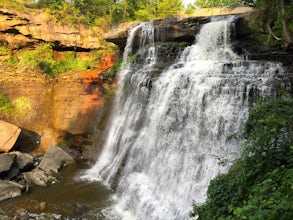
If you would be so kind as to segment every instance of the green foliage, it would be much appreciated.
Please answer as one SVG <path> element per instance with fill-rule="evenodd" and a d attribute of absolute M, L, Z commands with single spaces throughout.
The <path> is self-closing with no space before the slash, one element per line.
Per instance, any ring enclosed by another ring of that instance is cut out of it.
<path fill-rule="evenodd" d="M 92 25 L 101 24 L 104 28 L 108 24 L 114 24 L 132 20 L 149 20 L 160 17 L 176 16 L 179 10 L 183 9 L 183 5 L 181 0 L 122 0 L 118 1 L 112 0 L 76 0 L 72 1 L 60 0 L 39 0 L 36 4 L 36 8 L 45 8 L 49 14 L 54 16 L 59 23 L 66 24 L 73 24 L 73 25 L 81 23 L 87 25 Z"/>
<path fill-rule="evenodd" d="M 8 97 L 7 98 L 4 94 L 0 93 L 0 113 L 7 115 L 13 115 L 11 114 L 22 117 L 28 116 L 27 115 L 32 108 L 30 103 L 28 99 L 25 97 L 20 97 L 11 102 Z"/>
<path fill-rule="evenodd" d="M 281 4 L 281 0 L 256 0 L 256 7 L 262 9 L 263 13 L 255 15 L 250 21 L 249 25 L 258 40 L 268 46 L 289 46 L 286 44 L 290 44 L 290 40 L 285 38 L 285 33 L 287 33 L 291 39 L 291 45 L 292 43 L 292 32 L 293 26 L 292 28 L 293 12 L 293 2 L 284 0 L 284 7 L 283 9 L 285 13 L 282 16 Z"/>
<path fill-rule="evenodd" d="M 0 3 L 0 7 L 3 8 L 12 8 L 17 9 L 24 10 L 25 6 L 24 6 L 26 2 L 26 0 L 21 1 L 19 0 L 1 0 Z"/>
<path fill-rule="evenodd" d="M 163 0 L 158 3 L 158 13 L 159 17 L 167 17 L 176 16 L 181 9 L 183 8 L 183 4 L 181 0 Z"/>
<path fill-rule="evenodd" d="M 44 44 L 40 46 L 34 49 L 35 50 L 24 51 L 21 56 L 21 62 L 33 68 L 38 67 L 39 63 L 43 61 L 48 61 L 48 62 L 53 60 L 53 52 L 52 45 L 50 44 Z"/>
<path fill-rule="evenodd" d="M 8 51 L 7 47 L 3 46 L 0 46 L 0 56 L 7 55 L 8 55 Z"/>
<path fill-rule="evenodd" d="M 185 14 L 190 15 L 193 13 L 196 8 L 196 5 L 193 3 L 189 3 L 186 8 L 185 10 Z"/>
<path fill-rule="evenodd" d="M 4 95 L 5 94 L 0 93 L 0 113 L 5 114 L 10 114 L 13 110 L 13 106 L 9 99 Z"/>
<path fill-rule="evenodd" d="M 259 101 L 256 106 L 252 108 L 244 127 L 242 136 L 246 139 L 241 156 L 234 163 L 227 174 L 220 175 L 211 181 L 208 190 L 208 197 L 206 203 L 200 205 L 194 204 L 191 216 L 199 215 L 199 219 L 277 219 L 293 219 L 293 192 L 292 188 L 293 174 L 293 98 L 287 94 L 283 94 L 278 98 L 274 99 L 268 98 Z"/>
<path fill-rule="evenodd" d="M 270 100 L 272 99 L 267 98 L 258 102 L 258 103 L 251 111 L 248 119 L 244 127 L 243 137 L 247 139 L 243 152 L 244 161 L 254 161 L 258 163 L 258 172 L 262 172 L 263 167 L 269 168 L 279 166 L 288 160 L 290 155 L 290 147 L 293 146 L 293 99 L 287 95 L 283 95 L 281 98 Z"/>
<path fill-rule="evenodd" d="M 120 71 L 122 63 L 122 59 L 118 59 L 120 60 L 116 61 L 114 65 L 107 71 L 102 75 L 106 78 L 114 78 L 119 71 Z"/>
<path fill-rule="evenodd" d="M 20 97 L 14 100 L 12 103 L 14 107 L 14 111 L 16 115 L 23 117 L 27 116 L 29 112 L 32 108 L 28 98 L 21 96 L 23 97 Z"/>
<path fill-rule="evenodd" d="M 210 1 L 202 0 L 196 0 L 195 3 L 198 7 L 204 8 L 219 7 L 235 7 L 244 5 L 248 5 L 250 6 L 254 5 L 254 1 L 252 0 L 244 0 L 246 1 L 240 0 L 214 0 Z"/>
<path fill-rule="evenodd" d="M 33 50 L 28 51 L 24 51 L 21 56 L 21 63 L 28 68 L 37 69 L 44 73 L 48 78 L 54 78 L 59 73 L 74 70 L 85 70 L 90 68 L 91 59 L 77 59 L 74 52 L 70 51 L 62 53 L 62 57 L 59 61 L 54 60 L 53 55 L 53 49 L 51 44 L 45 44 L 38 47 Z"/>
<path fill-rule="evenodd" d="M 293 169 L 282 165 L 263 175 L 261 180 L 259 180 L 257 184 L 252 185 L 249 191 L 249 195 L 242 206 L 234 209 L 233 213 L 237 218 L 242 219 L 264 219 L 268 220 L 283 219 L 293 219 L 293 209 L 292 211 L 293 203 L 293 193 L 292 189 Z"/>
<path fill-rule="evenodd" d="M 53 9 L 61 9 L 63 5 L 65 2 L 65 0 L 38 0 L 37 5 L 40 8 L 49 7 Z"/>
<path fill-rule="evenodd" d="M 19 62 L 18 58 L 14 56 L 10 55 L 7 61 L 8 66 L 15 67 Z"/>
<path fill-rule="evenodd" d="M 144 9 L 140 9 L 134 12 L 135 14 L 136 19 L 143 21 L 149 21 L 153 19 L 154 19 L 154 15 L 149 12 L 148 10 Z"/>

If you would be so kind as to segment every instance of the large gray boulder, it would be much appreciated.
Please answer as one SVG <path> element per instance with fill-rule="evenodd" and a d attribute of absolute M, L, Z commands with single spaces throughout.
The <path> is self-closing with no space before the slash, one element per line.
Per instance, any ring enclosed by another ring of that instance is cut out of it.
<path fill-rule="evenodd" d="M 21 192 L 23 188 L 23 186 L 14 182 L 2 180 L 0 180 L 0 202 L 6 199 L 13 198 L 21 195 Z"/>
<path fill-rule="evenodd" d="M 14 161 L 15 155 L 12 155 L 4 153 L 5 154 L 0 154 L 0 175 L 4 173 L 9 171 Z"/>
<path fill-rule="evenodd" d="M 49 148 L 45 154 L 38 167 L 42 170 L 49 173 L 50 172 L 58 173 L 59 169 L 70 164 L 74 163 L 74 159 L 67 153 L 59 147 L 54 145 Z"/>
<path fill-rule="evenodd" d="M 18 151 L 14 151 L 16 152 L 12 152 L 9 154 L 16 156 L 15 163 L 16 161 L 17 167 L 21 170 L 26 170 L 32 167 L 34 163 L 34 159 L 33 156 L 30 155 L 26 153 L 22 153 Z"/>
<path fill-rule="evenodd" d="M 57 172 L 64 166 L 71 164 L 75 162 L 73 158 L 67 153 L 59 147 L 57 146 L 51 146 L 47 151 L 41 161 L 37 168 L 29 172 L 24 172 L 23 175 L 24 179 L 28 184 L 32 185 L 32 184 L 40 186 L 47 186 L 49 182 L 50 183 L 54 183 L 58 180 L 51 174 L 55 173 L 59 173 Z"/>

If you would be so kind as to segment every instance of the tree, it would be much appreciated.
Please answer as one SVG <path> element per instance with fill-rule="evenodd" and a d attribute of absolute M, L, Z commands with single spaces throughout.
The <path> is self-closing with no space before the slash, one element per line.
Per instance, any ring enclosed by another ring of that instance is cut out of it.
<path fill-rule="evenodd" d="M 267 21 L 266 27 L 267 26 L 268 33 L 272 36 L 277 40 L 281 40 L 284 42 L 284 46 L 287 48 L 293 48 L 293 34 L 292 36 L 293 28 L 292 24 L 293 16 L 293 4 L 291 0 L 257 0 L 256 2 L 256 6 L 260 8 L 265 8 L 267 13 L 264 17 L 265 17 Z"/>
<path fill-rule="evenodd" d="M 43 8 L 43 7 L 47 7 L 57 9 L 61 9 L 63 4 L 65 3 L 65 0 L 39 0 L 37 3 L 38 7 Z"/>
<path fill-rule="evenodd" d="M 198 6 L 203 8 L 216 7 L 234 7 L 244 5 L 253 5 L 254 1 L 252 0 L 244 0 L 246 1 L 240 0 L 196 0 L 195 3 Z"/>
<path fill-rule="evenodd" d="M 158 15 L 161 17 L 168 17 L 172 16 L 177 15 L 179 11 L 183 8 L 183 4 L 181 0 L 162 0 L 162 1 L 158 3 Z"/>

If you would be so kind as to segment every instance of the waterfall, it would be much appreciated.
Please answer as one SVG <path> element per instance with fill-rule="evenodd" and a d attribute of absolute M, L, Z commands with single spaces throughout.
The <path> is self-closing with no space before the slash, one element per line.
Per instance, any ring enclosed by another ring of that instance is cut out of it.
<path fill-rule="evenodd" d="M 248 110 L 257 96 L 270 95 L 274 93 L 273 82 L 281 83 L 282 73 L 282 68 L 280 64 L 276 63 L 249 61 L 232 52 L 230 39 L 231 21 L 225 20 L 220 20 L 203 25 L 194 45 L 185 48 L 174 64 L 154 77 L 152 73 L 156 70 L 157 54 L 157 46 L 153 39 L 154 31 L 152 23 L 143 23 L 131 30 L 124 55 L 123 69 L 120 73 L 119 87 L 106 141 L 103 149 L 95 165 L 81 177 L 91 181 L 101 181 L 115 189 L 115 203 L 111 209 L 115 214 L 108 212 L 108 219 L 165 220 L 187 220 L 193 202 L 201 203 L 205 201 L 207 188 L 210 180 L 220 173 L 228 171 L 229 163 L 224 166 L 219 164 L 218 157 L 231 161 L 238 156 L 241 143 L 236 140 L 226 143 L 226 137 L 239 131 L 248 115 Z M 129 60 L 133 52 L 133 40 L 138 33 L 142 36 L 136 56 L 143 57 L 143 64 Z"/>

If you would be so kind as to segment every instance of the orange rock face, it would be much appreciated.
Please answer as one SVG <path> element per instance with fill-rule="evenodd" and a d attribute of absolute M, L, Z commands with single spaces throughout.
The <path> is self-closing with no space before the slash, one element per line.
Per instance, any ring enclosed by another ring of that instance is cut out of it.
<path fill-rule="evenodd" d="M 14 70 L 9 75 L 6 68 L 0 68 L 0 92 L 4 94 L 11 100 L 24 96 L 29 99 L 32 108 L 26 117 L 20 117 L 4 115 L 0 114 L 0 118 L 24 128 L 35 131 L 42 136 L 41 147 L 45 150 L 51 145 L 57 143 L 60 137 L 64 136 L 64 134 L 78 135 L 88 133 L 95 126 L 96 118 L 111 94 L 109 90 L 115 89 L 116 85 L 114 82 L 109 82 L 102 79 L 99 74 L 112 66 L 118 57 L 113 53 L 106 53 L 101 60 L 96 66 L 94 70 L 86 71 L 78 71 L 63 73 L 53 80 L 47 80 L 42 74 L 30 75 L 29 73 L 13 72 Z M 58 52 L 54 55 L 58 58 Z"/>

